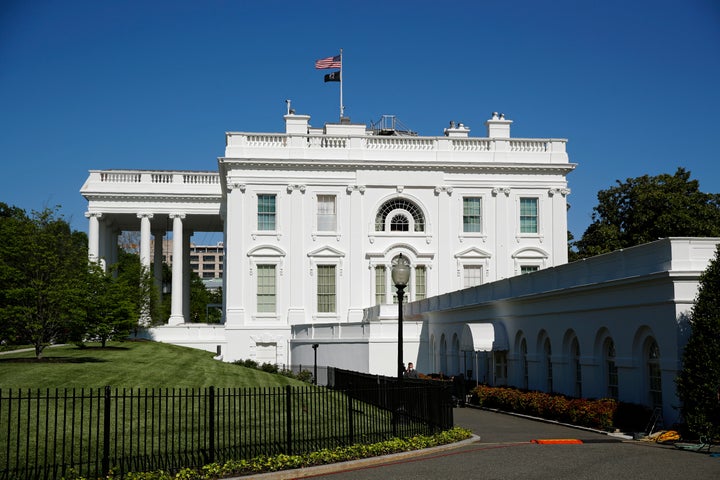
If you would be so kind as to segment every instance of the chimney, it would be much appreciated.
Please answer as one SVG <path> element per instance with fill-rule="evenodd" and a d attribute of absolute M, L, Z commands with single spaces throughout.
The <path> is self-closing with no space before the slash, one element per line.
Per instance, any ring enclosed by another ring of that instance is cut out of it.
<path fill-rule="evenodd" d="M 444 129 L 445 136 L 452 138 L 468 138 L 470 129 L 460 122 L 456 126 L 456 122 L 452 121 L 451 120 L 449 128 Z"/>
<path fill-rule="evenodd" d="M 284 116 L 286 127 L 286 134 L 295 134 L 306 135 L 308 131 L 310 115 L 297 115 L 292 112 Z"/>
<path fill-rule="evenodd" d="M 491 118 L 484 123 L 487 127 L 487 138 L 510 138 L 510 126 L 513 122 L 510 120 L 506 120 L 503 113 L 493 112 Z"/>

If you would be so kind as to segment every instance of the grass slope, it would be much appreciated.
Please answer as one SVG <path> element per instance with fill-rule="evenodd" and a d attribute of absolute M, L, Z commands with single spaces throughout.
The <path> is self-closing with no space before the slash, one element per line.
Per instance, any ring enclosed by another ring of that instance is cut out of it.
<path fill-rule="evenodd" d="M 65 388 L 96 388 L 109 385 L 115 388 L 196 388 L 212 386 L 229 388 L 246 387 L 272 387 L 289 385 L 308 385 L 290 378 L 215 360 L 210 352 L 167 344 L 144 341 L 110 342 L 104 350 L 97 344 L 88 344 L 86 349 L 71 345 L 45 349 L 42 361 L 34 361 L 34 352 L 13 353 L 0 355 L 0 388 L 44 389 Z"/>

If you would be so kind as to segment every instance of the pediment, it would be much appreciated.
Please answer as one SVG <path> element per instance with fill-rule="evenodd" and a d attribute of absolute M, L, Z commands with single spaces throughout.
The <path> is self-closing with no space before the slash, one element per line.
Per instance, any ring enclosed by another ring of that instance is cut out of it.
<path fill-rule="evenodd" d="M 265 257 L 283 257 L 287 254 L 281 249 L 275 246 L 269 245 L 260 245 L 248 251 L 247 256 L 252 257 L 262 256 Z"/>
<path fill-rule="evenodd" d="M 462 259 L 472 259 L 489 258 L 493 255 L 491 253 L 479 248 L 475 247 L 471 247 L 463 251 L 455 254 L 455 258 Z"/>
<path fill-rule="evenodd" d="M 316 257 L 333 258 L 344 257 L 345 253 L 332 247 L 328 246 L 324 246 L 312 251 L 307 254 L 308 257 Z"/>
<path fill-rule="evenodd" d="M 549 257 L 549 254 L 544 250 L 540 248 L 536 247 L 526 247 L 515 251 L 512 255 L 512 258 L 517 258 L 530 259 L 532 258 L 537 259 L 542 258 L 544 259 Z"/>

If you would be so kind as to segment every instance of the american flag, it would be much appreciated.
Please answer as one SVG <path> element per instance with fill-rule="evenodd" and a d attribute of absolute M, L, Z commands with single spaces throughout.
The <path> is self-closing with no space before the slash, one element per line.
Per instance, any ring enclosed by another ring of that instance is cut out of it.
<path fill-rule="evenodd" d="M 341 55 L 336 55 L 338 56 L 334 56 L 316 60 L 315 65 L 315 69 L 322 69 L 341 68 L 342 66 Z"/>

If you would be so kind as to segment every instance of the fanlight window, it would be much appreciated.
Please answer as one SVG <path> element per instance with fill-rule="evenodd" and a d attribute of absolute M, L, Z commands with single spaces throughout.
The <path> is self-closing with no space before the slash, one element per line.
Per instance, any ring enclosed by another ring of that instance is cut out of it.
<path fill-rule="evenodd" d="M 383 204 L 378 211 L 375 222 L 375 231 L 391 231 L 406 232 L 411 230 L 411 218 L 412 220 L 412 230 L 416 232 L 421 232 L 425 231 L 424 215 L 417 205 L 405 199 L 392 199 Z"/>

